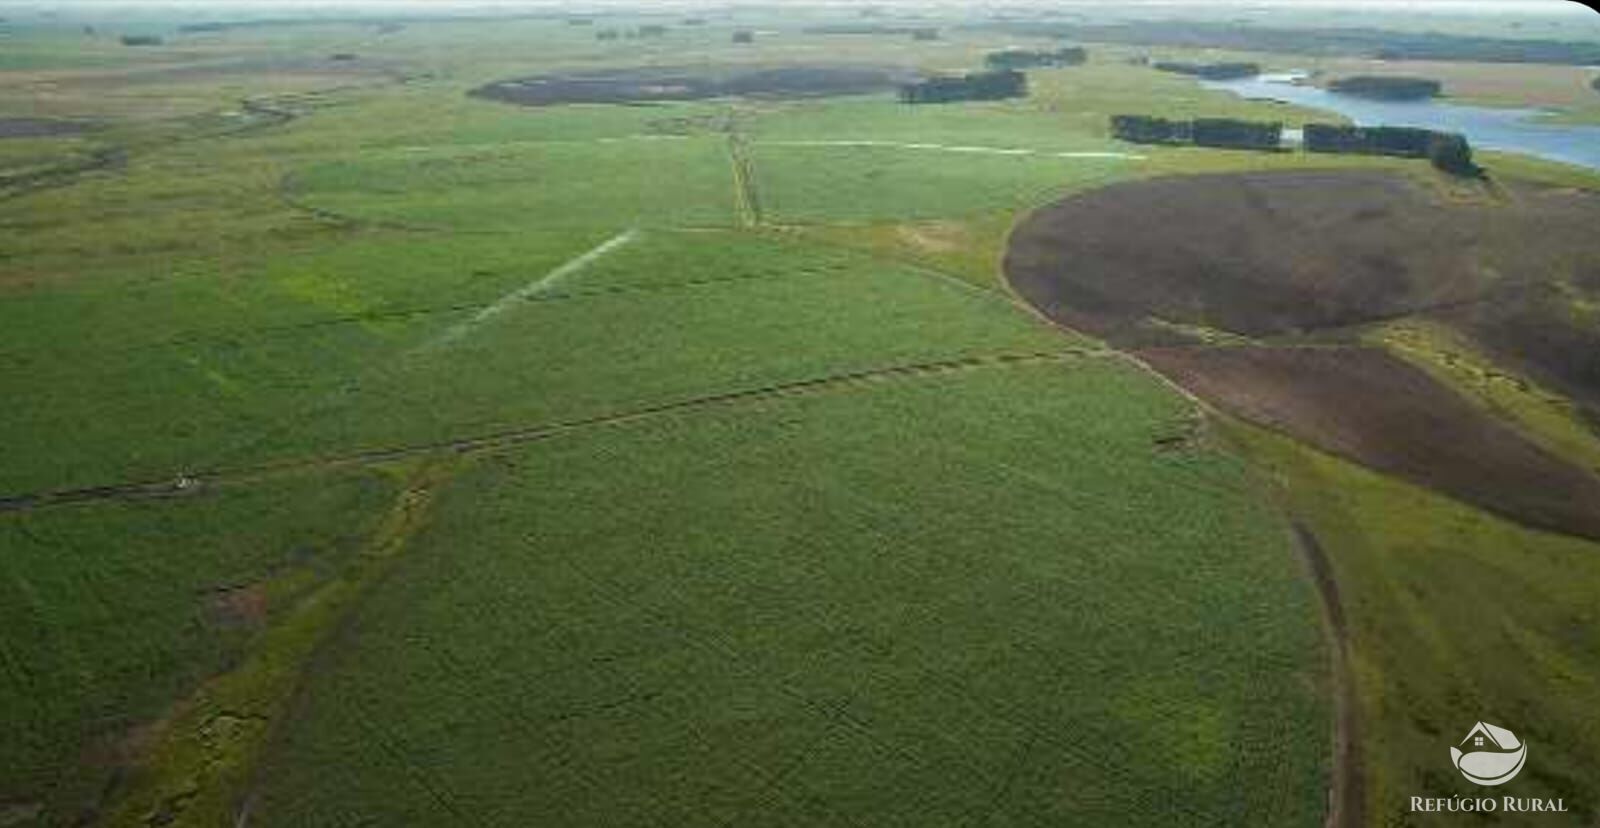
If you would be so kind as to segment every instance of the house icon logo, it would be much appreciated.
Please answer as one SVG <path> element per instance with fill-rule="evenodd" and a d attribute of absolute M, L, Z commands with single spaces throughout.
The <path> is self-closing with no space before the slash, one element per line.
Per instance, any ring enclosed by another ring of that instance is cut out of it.
<path fill-rule="evenodd" d="M 1480 721 L 1476 723 L 1459 745 L 1450 749 L 1453 764 L 1468 780 L 1480 785 L 1493 786 L 1511 781 L 1522 769 L 1527 753 L 1527 745 L 1519 741 L 1512 731 Z"/>

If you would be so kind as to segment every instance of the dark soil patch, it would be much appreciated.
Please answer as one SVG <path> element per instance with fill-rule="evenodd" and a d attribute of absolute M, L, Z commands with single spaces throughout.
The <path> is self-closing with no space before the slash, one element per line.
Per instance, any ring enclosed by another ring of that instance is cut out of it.
<path fill-rule="evenodd" d="M 1256 338 L 1314 333 L 1422 314 L 1449 322 L 1489 347 L 1497 357 L 1600 410 L 1600 326 L 1574 308 L 1600 299 L 1600 193 L 1516 185 L 1471 203 L 1446 203 L 1418 182 L 1383 172 L 1329 171 L 1216 175 L 1158 179 L 1113 186 L 1056 203 L 1031 215 L 1014 231 L 1005 264 L 1006 275 L 1019 294 L 1053 318 L 1126 347 L 1181 344 L 1196 341 L 1168 323 L 1210 328 Z"/>
<path fill-rule="evenodd" d="M 795 98 L 858 94 L 887 90 L 914 78 L 908 71 L 893 68 L 862 66 L 785 66 L 716 72 L 706 69 L 638 68 L 530 77 L 496 82 L 471 90 L 473 96 L 530 106 L 540 106 L 575 103 L 629 103 L 691 100 L 722 97 L 764 97 Z"/>
<path fill-rule="evenodd" d="M 86 122 L 56 119 L 25 117 L 0 117 L 0 139 L 15 138 L 49 137 L 81 134 L 95 129 L 97 125 Z"/>
<path fill-rule="evenodd" d="M 1317 447 L 1420 484 L 1529 525 L 1600 539 L 1600 479 L 1540 448 L 1421 371 L 1380 350 L 1354 347 L 1275 348 L 1265 347 L 1226 347 L 1218 348 L 1150 348 L 1138 353 L 1155 368 L 1213 405 L 1251 422 L 1276 429 Z"/>

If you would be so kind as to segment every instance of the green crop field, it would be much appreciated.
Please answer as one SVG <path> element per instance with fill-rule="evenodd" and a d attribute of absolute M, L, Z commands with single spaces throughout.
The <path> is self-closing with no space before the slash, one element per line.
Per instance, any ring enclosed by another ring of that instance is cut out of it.
<path fill-rule="evenodd" d="M 815 26 L 873 22 L 835 9 L 727 9 L 705 14 L 529 14 L 497 19 L 334 16 L 181 29 L 176 12 L 10 13 L 0 24 L 0 681 L 0 828 L 78 825 L 1323 825 L 1340 797 L 1364 795 L 1367 822 L 1388 824 L 1414 787 L 1449 795 L 1444 738 L 1501 709 L 1567 771 L 1539 770 L 1526 795 L 1561 796 L 1591 819 L 1594 734 L 1593 542 L 1538 533 L 1214 415 L 1141 362 L 1087 335 L 1046 322 L 1009 289 L 1000 268 L 1011 230 L 1027 212 L 1067 195 L 1155 176 L 1274 170 L 1386 169 L 1435 186 L 1441 200 L 1505 198 L 1480 184 L 1449 184 L 1419 161 L 1128 145 L 1108 134 L 1114 112 L 1310 121 L 1318 113 L 1224 94 L 1140 64 L 1148 48 L 1091 44 L 1087 65 L 1030 71 L 1027 98 L 910 107 L 892 91 L 526 107 L 471 94 L 491 81 L 626 69 L 724 75 L 799 65 L 958 73 L 1019 37 L 938 16 L 936 41 L 891 31 L 826 35 Z M 1515 374 L 1447 329 L 1397 323 L 1365 333 L 1564 455 L 1600 457 L 1575 401 Z M 1486 650 L 1513 678 L 1478 663 L 1452 596 L 1485 601 L 1499 585 L 1517 606 Z M 1513 155 L 1483 154 L 1503 182 L 1600 189 L 1594 174 Z M 1349 629 L 1335 629 L 1300 533 L 1312 531 L 1332 564 Z M 1256 60 L 1284 69 L 1297 57 L 1166 49 L 1159 57 Z M 1345 758 L 1345 697 L 1355 697 L 1363 751 Z M 123 46 L 121 34 L 159 34 L 160 44 Z"/>
<path fill-rule="evenodd" d="M 847 818 L 877 824 L 1102 822 L 1168 824 L 1173 814 L 1143 801 L 1180 802 L 1190 818 L 1315 824 L 1327 734 L 1313 594 L 1284 548 L 1286 527 L 1260 511 L 1242 465 L 1204 445 L 1162 451 L 1156 441 L 1188 427 L 1189 406 L 1122 361 L 1083 357 L 877 383 L 578 434 L 478 464 L 444 489 L 413 553 L 352 620 L 347 653 L 322 668 L 266 765 L 255 815 L 265 826 L 334 822 L 359 816 L 412 825 L 471 815 L 484 824 L 806 823 Z M 372 742 L 384 746 L 371 763 L 339 763 L 335 758 Z M 990 415 L 997 399 L 1012 400 L 1002 427 Z"/>

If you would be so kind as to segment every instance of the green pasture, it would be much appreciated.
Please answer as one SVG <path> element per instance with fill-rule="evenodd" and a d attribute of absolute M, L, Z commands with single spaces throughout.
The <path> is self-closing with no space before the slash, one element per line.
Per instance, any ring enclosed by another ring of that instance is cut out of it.
<path fill-rule="evenodd" d="M 285 616 L 303 594 L 346 564 L 393 495 L 394 485 L 381 475 L 363 472 L 326 474 L 201 493 L 180 499 L 86 505 L 28 513 L 0 514 L 0 630 L 0 701 L 6 737 L 0 744 L 0 802 L 38 802 L 52 822 L 68 820 L 110 784 L 120 763 L 139 757 L 145 732 L 201 681 L 236 664 L 263 629 Z"/>
<path fill-rule="evenodd" d="M 355 818 L 419 825 L 468 817 L 479 824 L 893 824 L 1230 823 L 1319 825 L 1329 731 L 1316 607 L 1283 525 L 1265 510 L 1243 465 L 1203 442 L 1165 450 L 1156 441 L 1193 427 L 1189 405 L 1123 362 L 1091 357 L 874 384 L 585 432 L 479 463 L 440 494 L 432 520 L 402 564 L 352 619 L 347 646 L 311 678 L 301 707 L 266 760 L 253 818 L 263 825 L 335 825 Z M 369 762 L 335 761 L 370 748 Z"/>
<path fill-rule="evenodd" d="M 1598 762 L 1592 748 L 1600 738 L 1600 717 L 1588 701 L 1600 686 L 1600 639 L 1595 632 L 1595 596 L 1600 590 L 1600 548 L 1595 543 L 1521 527 L 1437 494 L 1374 473 L 1272 433 L 1232 423 L 1228 433 L 1284 488 L 1291 509 L 1317 536 L 1328 557 L 1349 628 L 1351 669 L 1361 726 L 1360 756 L 1367 816 L 1373 823 L 1408 809 L 1410 798 L 1428 790 L 1436 796 L 1479 796 L 1482 790 L 1458 776 L 1447 762 L 1448 752 L 1478 720 L 1505 723 L 1530 747 L 1529 770 L 1514 781 L 1515 797 L 1562 798 L 1570 813 L 1554 820 L 1562 824 L 1592 823 L 1600 807 L 1590 784 Z M 1549 825 L 1549 814 L 1496 814 L 1493 824 Z"/>

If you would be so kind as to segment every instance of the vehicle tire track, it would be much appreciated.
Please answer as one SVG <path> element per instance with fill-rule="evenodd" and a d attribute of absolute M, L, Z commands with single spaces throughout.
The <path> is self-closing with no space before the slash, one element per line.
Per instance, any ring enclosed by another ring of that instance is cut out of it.
<path fill-rule="evenodd" d="M 734 181 L 735 194 L 741 225 L 752 228 L 763 224 L 764 216 L 756 176 L 754 161 L 750 154 L 747 140 L 738 130 L 731 113 L 726 126 L 728 149 Z"/>
<path fill-rule="evenodd" d="M 870 368 L 683 398 L 635 408 L 469 436 L 237 467 L 193 471 L 167 478 L 120 482 L 88 487 L 19 493 L 0 497 L 0 513 L 109 500 L 167 499 L 193 495 L 215 486 L 247 484 L 280 475 L 316 470 L 377 465 L 434 454 L 483 454 L 601 427 L 625 425 L 676 414 L 756 402 L 811 396 L 839 390 L 861 390 L 883 382 L 916 380 L 999 366 L 1066 361 L 1077 358 L 1120 358 L 1116 352 L 1097 348 L 1073 347 L 1055 350 L 987 353 Z"/>

